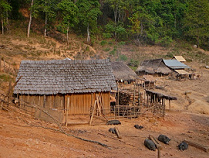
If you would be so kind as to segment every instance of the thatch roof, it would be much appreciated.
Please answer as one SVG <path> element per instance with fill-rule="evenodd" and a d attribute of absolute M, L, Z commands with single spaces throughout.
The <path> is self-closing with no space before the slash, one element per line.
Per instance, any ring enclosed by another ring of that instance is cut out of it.
<path fill-rule="evenodd" d="M 172 72 L 165 64 L 163 60 L 164 59 L 154 59 L 152 60 L 147 60 L 143 61 L 137 69 L 136 72 L 144 72 L 148 74 L 156 74 L 154 73 L 163 74 L 168 74 Z"/>
<path fill-rule="evenodd" d="M 80 93 L 101 92 L 108 92 L 112 90 L 116 90 L 116 85 L 115 80 L 111 66 L 110 60 L 83 60 L 85 61 L 77 60 L 50 60 L 46 61 L 22 61 L 18 73 L 17 80 L 21 75 L 22 77 L 15 87 L 14 90 L 14 94 L 48 95 L 55 94 Z"/>
<path fill-rule="evenodd" d="M 111 62 L 112 67 L 113 71 L 113 73 L 115 77 L 116 80 L 120 80 L 122 79 L 123 81 L 132 80 L 136 80 L 134 79 L 138 78 L 137 74 L 130 68 L 125 64 L 122 62 Z"/>

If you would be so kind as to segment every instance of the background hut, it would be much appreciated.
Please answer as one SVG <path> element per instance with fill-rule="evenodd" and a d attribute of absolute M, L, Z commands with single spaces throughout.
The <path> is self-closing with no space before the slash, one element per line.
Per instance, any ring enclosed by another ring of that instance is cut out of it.
<path fill-rule="evenodd" d="M 171 69 L 166 66 L 163 59 L 154 59 L 152 60 L 146 60 L 142 62 L 139 66 L 136 71 L 137 74 L 141 76 L 142 75 L 152 74 L 153 76 L 154 74 L 161 75 L 169 75 L 172 71 Z"/>
<path fill-rule="evenodd" d="M 116 81 L 121 81 L 119 82 L 127 81 L 129 83 L 136 80 L 138 78 L 136 73 L 130 68 L 125 64 L 122 62 L 111 62 L 112 67 L 114 76 L 115 76 Z"/>
<path fill-rule="evenodd" d="M 20 67 L 18 74 L 17 79 L 21 77 L 20 81 L 17 84 L 14 89 L 14 94 L 18 97 L 20 102 L 20 106 L 27 102 L 37 105 L 43 108 L 50 109 L 56 109 L 69 114 L 90 114 L 90 109 L 94 103 L 96 99 L 96 95 L 99 95 L 101 100 L 103 104 L 103 109 L 110 109 L 110 94 L 111 90 L 116 90 L 116 85 L 115 80 L 111 66 L 110 60 L 83 60 L 85 61 L 77 60 L 49 60 L 47 61 L 22 61 Z"/>
<path fill-rule="evenodd" d="M 175 75 L 177 79 L 185 79 L 190 77 L 188 76 L 192 73 L 188 73 L 187 71 L 184 70 L 191 68 L 189 66 L 185 65 L 186 64 L 179 62 L 181 61 L 175 60 L 164 60 L 164 62 L 166 65 L 168 67 L 173 70 L 174 74 Z"/>

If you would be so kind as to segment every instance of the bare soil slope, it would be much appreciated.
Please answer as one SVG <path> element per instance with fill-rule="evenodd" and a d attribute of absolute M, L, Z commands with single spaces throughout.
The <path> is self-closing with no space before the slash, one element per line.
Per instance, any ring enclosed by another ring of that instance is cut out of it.
<path fill-rule="evenodd" d="M 104 157 L 108 158 L 115 157 L 130 157 L 135 158 L 142 157 L 157 158 L 157 151 L 149 151 L 143 144 L 144 140 L 150 135 L 153 135 L 156 139 L 161 134 L 167 135 L 171 140 L 169 145 L 167 145 L 160 143 L 162 147 L 161 156 L 163 158 L 173 157 L 174 158 L 207 158 L 209 153 L 203 151 L 194 147 L 189 146 L 188 150 L 182 151 L 178 150 L 177 145 L 182 141 L 186 139 L 200 144 L 205 146 L 209 146 L 209 116 L 200 114 L 193 114 L 179 111 L 167 112 L 167 113 L 164 119 L 145 116 L 142 116 L 136 119 L 127 119 L 121 120 L 122 124 L 117 126 L 120 132 L 122 139 L 118 139 L 114 134 L 108 132 L 109 127 L 115 127 L 112 125 L 96 124 L 96 120 L 93 126 L 86 125 L 63 127 L 66 132 L 85 139 L 97 141 L 107 145 L 107 148 L 97 144 L 80 140 L 70 136 L 65 135 L 52 129 L 58 129 L 56 125 L 47 123 L 32 119 L 31 117 L 23 115 L 11 109 L 7 112 L 0 110 L 0 158 L 14 158 L 25 157 L 32 158 L 43 157 L 47 158 L 58 157 L 70 157 L 74 158 L 87 157 Z M 142 125 L 144 128 L 140 130 L 133 127 L 136 124 Z"/>

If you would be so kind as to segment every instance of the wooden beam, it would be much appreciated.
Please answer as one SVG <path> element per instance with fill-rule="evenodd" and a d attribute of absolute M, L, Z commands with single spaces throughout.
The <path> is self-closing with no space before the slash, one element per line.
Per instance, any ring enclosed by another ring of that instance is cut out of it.
<path fill-rule="evenodd" d="M 197 148 L 204 151 L 208 153 L 209 151 L 209 146 L 204 146 L 200 144 L 186 140 L 184 140 L 187 144 Z"/>

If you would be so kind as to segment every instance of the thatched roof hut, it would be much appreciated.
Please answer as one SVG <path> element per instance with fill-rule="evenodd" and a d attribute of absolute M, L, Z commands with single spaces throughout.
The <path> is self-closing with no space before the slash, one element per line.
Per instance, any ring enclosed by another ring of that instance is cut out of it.
<path fill-rule="evenodd" d="M 83 60 L 85 61 L 77 60 L 49 60 L 47 61 L 22 61 L 20 67 L 18 74 L 17 79 L 21 77 L 20 81 L 17 84 L 14 89 L 14 94 L 20 97 L 20 101 L 24 101 L 31 102 L 42 107 L 64 109 L 68 109 L 68 114 L 89 114 L 90 108 L 95 100 L 97 93 L 102 97 L 103 104 L 105 109 L 110 109 L 110 92 L 117 89 L 114 75 L 112 70 L 111 63 L 107 60 Z"/>
<path fill-rule="evenodd" d="M 50 60 L 46 61 L 22 61 L 20 67 L 18 74 L 17 79 L 22 76 L 21 80 L 16 84 L 14 91 L 15 94 L 28 94 L 37 95 L 35 94 L 44 95 L 58 94 L 79 93 L 105 92 L 106 92 L 112 89 L 116 89 L 116 85 L 114 79 L 110 62 L 107 60 L 88 60 L 84 61 L 78 60 Z"/>
<path fill-rule="evenodd" d="M 118 81 L 132 81 L 137 79 L 138 77 L 136 73 L 130 68 L 125 64 L 122 62 L 111 62 L 112 67 L 114 76 L 116 77 L 114 78 Z"/>
<path fill-rule="evenodd" d="M 137 69 L 136 72 L 138 75 L 151 74 L 160 74 L 167 75 L 171 73 L 172 71 L 172 70 L 168 68 L 165 64 L 163 59 L 162 58 L 160 59 L 146 60 L 141 63 Z"/>

